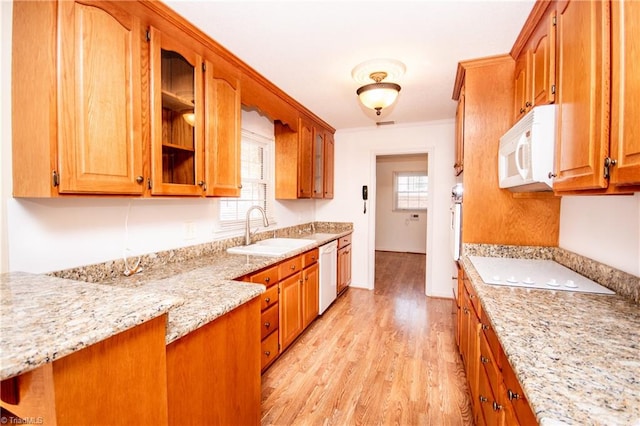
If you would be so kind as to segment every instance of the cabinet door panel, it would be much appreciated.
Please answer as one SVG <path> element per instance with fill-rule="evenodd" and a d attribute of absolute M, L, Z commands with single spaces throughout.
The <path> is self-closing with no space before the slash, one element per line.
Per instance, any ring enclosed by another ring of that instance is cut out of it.
<path fill-rule="evenodd" d="M 306 328 L 318 315 L 319 309 L 318 266 L 317 262 L 311 266 L 305 269 L 303 273 L 303 281 L 302 285 L 303 291 L 303 328 Z"/>
<path fill-rule="evenodd" d="M 207 98 L 206 106 L 206 143 L 205 168 L 206 180 L 208 188 L 207 195 L 240 197 L 241 181 L 241 103 L 239 71 L 224 64 L 221 60 L 215 63 L 207 62 L 206 94 Z"/>
<path fill-rule="evenodd" d="M 604 159 L 608 156 L 609 138 L 609 78 L 610 74 L 609 51 L 609 2 L 584 2 L 573 0 L 561 5 L 558 15 L 558 83 L 559 87 L 558 100 L 558 126 L 556 146 L 556 178 L 553 185 L 555 191 L 606 188 L 608 183 L 603 174 Z"/>
<path fill-rule="evenodd" d="M 640 3 L 635 1 L 612 1 L 612 70 L 612 118 L 611 141 L 611 157 L 618 162 L 612 169 L 611 183 L 618 186 L 640 184 L 640 104 L 638 100 L 640 93 L 640 51 L 637 44 L 640 39 Z"/>
<path fill-rule="evenodd" d="M 202 167 L 203 163 L 203 84 L 202 61 L 201 56 L 184 47 L 177 39 L 168 37 L 153 27 L 150 30 L 150 51 L 152 96 L 151 133 L 152 182 L 152 194 L 165 195 L 203 195 L 204 184 Z"/>
<path fill-rule="evenodd" d="M 59 2 L 60 42 L 59 46 L 60 64 L 59 90 L 60 97 L 58 146 L 59 150 L 60 192 L 113 193 L 142 193 L 144 187 L 135 179 L 143 174 L 142 168 L 141 41 L 142 33 L 137 19 L 108 4 L 103 4 L 99 7 L 72 2 Z"/>
<path fill-rule="evenodd" d="M 290 345 L 301 332 L 303 328 L 302 309 L 301 280 L 301 272 L 299 272 L 280 282 L 280 295 L 279 299 L 280 311 L 280 321 L 279 325 L 280 335 L 280 347 L 282 351 Z"/>
<path fill-rule="evenodd" d="M 514 113 L 514 123 L 516 122 L 525 115 L 531 105 L 530 100 L 530 77 L 529 72 L 531 59 L 531 55 L 530 51 L 526 51 L 516 60 L 514 75 L 515 73 L 515 78 Z"/>
<path fill-rule="evenodd" d="M 533 105 L 543 105 L 553 103 L 555 99 L 555 93 L 552 86 L 555 86 L 555 45 L 556 41 L 555 26 L 554 22 L 557 17 L 554 10 L 545 21 L 543 20 L 540 27 L 532 37 L 533 41 L 532 52 L 532 75 L 531 77 Z"/>
<path fill-rule="evenodd" d="M 305 118 L 300 118 L 299 135 L 299 147 L 298 170 L 298 198 L 311 198 L 313 194 L 313 140 L 314 134 L 312 122 Z"/>
<path fill-rule="evenodd" d="M 332 199 L 334 195 L 334 135 L 330 133 L 326 133 L 324 143 L 325 147 L 324 150 L 324 174 L 323 178 L 324 180 L 323 187 L 324 193 L 323 198 L 328 199 Z"/>

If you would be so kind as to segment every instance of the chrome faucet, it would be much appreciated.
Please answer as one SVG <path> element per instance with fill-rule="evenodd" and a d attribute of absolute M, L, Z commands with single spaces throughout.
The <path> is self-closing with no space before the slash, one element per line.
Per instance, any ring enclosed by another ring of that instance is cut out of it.
<path fill-rule="evenodd" d="M 251 236 L 252 234 L 250 230 L 250 216 L 251 212 L 255 209 L 260 211 L 262 215 L 264 227 L 268 227 L 269 223 L 264 209 L 261 206 L 255 205 L 248 209 L 246 214 L 245 235 L 245 245 L 251 245 Z M 254 233 L 258 230 L 257 230 L 252 233 Z"/>

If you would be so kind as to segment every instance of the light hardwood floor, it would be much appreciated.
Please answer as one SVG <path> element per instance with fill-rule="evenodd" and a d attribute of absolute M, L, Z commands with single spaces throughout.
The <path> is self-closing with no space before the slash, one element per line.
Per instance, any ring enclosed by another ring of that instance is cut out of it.
<path fill-rule="evenodd" d="M 452 300 L 424 297 L 425 255 L 377 251 L 375 291 L 351 288 L 305 331 L 295 343 L 262 376 L 262 425 L 468 425 L 472 424 L 472 415 L 463 368 L 455 345 Z"/>

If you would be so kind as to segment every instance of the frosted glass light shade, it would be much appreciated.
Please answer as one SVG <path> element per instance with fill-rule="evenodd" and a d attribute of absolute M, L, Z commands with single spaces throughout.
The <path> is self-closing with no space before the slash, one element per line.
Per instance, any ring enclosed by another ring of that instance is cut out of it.
<path fill-rule="evenodd" d="M 398 84 L 392 83 L 379 82 L 366 85 L 361 87 L 356 91 L 362 104 L 366 107 L 375 110 L 377 115 L 380 115 L 382 109 L 387 107 L 394 103 L 398 95 L 401 88 Z"/>

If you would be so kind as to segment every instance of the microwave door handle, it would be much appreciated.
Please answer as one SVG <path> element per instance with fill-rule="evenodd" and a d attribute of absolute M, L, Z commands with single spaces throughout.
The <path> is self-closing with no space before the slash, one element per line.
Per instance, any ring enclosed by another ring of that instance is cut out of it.
<path fill-rule="evenodd" d="M 523 134 L 518 141 L 515 152 L 515 157 L 516 167 L 519 173 L 523 179 L 526 178 L 527 172 L 524 168 L 521 162 L 522 155 L 524 147 L 526 146 L 528 142 L 525 134 Z"/>

